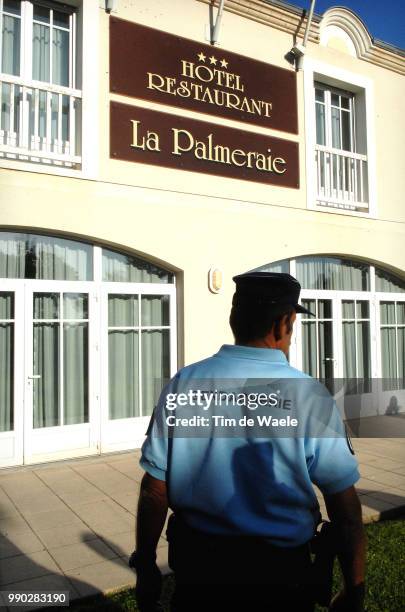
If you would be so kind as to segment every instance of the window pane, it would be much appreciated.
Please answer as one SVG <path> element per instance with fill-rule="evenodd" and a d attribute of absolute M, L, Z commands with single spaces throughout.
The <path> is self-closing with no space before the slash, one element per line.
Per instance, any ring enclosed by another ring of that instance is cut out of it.
<path fill-rule="evenodd" d="M 0 232 L 0 278 L 23 278 L 53 280 L 92 280 L 93 250 L 91 245 L 64 239 L 38 235 Z"/>
<path fill-rule="evenodd" d="M 14 318 L 14 294 L 11 292 L 0 292 L 0 320 L 9 320 Z"/>
<path fill-rule="evenodd" d="M 261 266 L 251 271 L 275 272 L 280 273 L 289 273 L 290 269 L 289 262 L 288 258 L 283 260 L 280 260 L 272 263 Z"/>
<path fill-rule="evenodd" d="M 323 89 L 315 88 L 315 100 L 320 102 L 324 102 L 325 92 Z"/>
<path fill-rule="evenodd" d="M 148 326 L 169 325 L 169 313 L 170 297 L 165 295 L 166 296 L 142 296 L 141 301 L 141 318 L 143 326 Z"/>
<path fill-rule="evenodd" d="M 21 15 L 21 0 L 3 0 L 3 11 L 9 13 L 11 13 L 17 15 Z"/>
<path fill-rule="evenodd" d="M 405 303 L 397 303 L 397 324 L 403 325 L 404 323 L 405 325 Z"/>
<path fill-rule="evenodd" d="M 3 15 L 2 38 L 2 72 L 13 75 L 18 76 L 20 75 L 20 35 L 21 19 Z"/>
<path fill-rule="evenodd" d="M 147 283 L 173 283 L 175 275 L 139 258 L 121 254 L 109 250 L 103 249 L 102 253 L 103 267 L 103 281 Z"/>
<path fill-rule="evenodd" d="M 371 379 L 371 370 L 370 343 L 370 323 L 366 321 L 356 323 L 357 327 L 357 377 L 361 379 Z"/>
<path fill-rule="evenodd" d="M 34 296 L 34 319 L 59 319 L 59 293 L 35 293 Z"/>
<path fill-rule="evenodd" d="M 320 145 L 326 145 L 325 126 L 325 105 L 317 103 L 316 106 L 316 143 Z"/>
<path fill-rule="evenodd" d="M 316 323 L 313 322 L 306 321 L 302 323 L 302 334 L 303 368 L 304 372 L 314 377 L 317 377 L 317 356 L 316 333 Z"/>
<path fill-rule="evenodd" d="M 356 304 L 356 317 L 359 319 L 368 319 L 369 317 L 369 302 L 367 301 L 357 301 Z"/>
<path fill-rule="evenodd" d="M 334 372 L 333 349 L 332 321 L 325 322 L 320 322 L 318 330 L 319 354 L 319 377 L 329 379 L 333 378 Z"/>
<path fill-rule="evenodd" d="M 57 84 L 55 85 L 69 86 L 69 32 L 57 29 L 53 29 L 53 38 L 52 72 L 52 83 Z"/>
<path fill-rule="evenodd" d="M 316 300 L 308 299 L 302 299 L 301 302 L 304 307 L 314 314 L 316 314 Z M 308 318 L 311 316 L 304 313 L 303 312 L 302 317 L 303 318 Z"/>
<path fill-rule="evenodd" d="M 142 346 L 142 415 L 151 415 L 160 395 L 161 391 L 170 378 L 170 347 L 169 330 L 155 330 L 151 331 L 143 331 L 141 336 Z"/>
<path fill-rule="evenodd" d="M 109 330 L 109 351 L 108 355 L 109 365 L 109 418 L 113 419 L 128 418 L 135 417 L 140 415 L 139 406 L 139 362 L 138 339 L 138 332 L 131 330 Z"/>
<path fill-rule="evenodd" d="M 383 328 L 381 331 L 381 350 L 382 372 L 383 379 L 394 379 L 397 377 L 396 362 L 396 332 L 395 328 Z M 385 388 L 388 385 L 384 385 Z"/>
<path fill-rule="evenodd" d="M 351 136 L 351 130 L 350 113 L 342 111 L 341 115 L 342 125 L 342 149 L 348 151 L 352 151 Z"/>
<path fill-rule="evenodd" d="M 376 268 L 376 290 L 383 292 L 405 292 L 405 281 L 402 279 L 380 268 Z"/>
<path fill-rule="evenodd" d="M 343 95 L 340 98 L 342 108 L 350 110 L 350 98 Z"/>
<path fill-rule="evenodd" d="M 63 297 L 64 301 L 64 319 L 88 319 L 88 298 L 87 294 L 75 293 L 65 293 Z"/>
<path fill-rule="evenodd" d="M 33 14 L 34 20 L 39 21 L 43 23 L 49 24 L 50 22 L 50 9 L 40 5 L 34 4 L 33 10 Z"/>
<path fill-rule="evenodd" d="M 33 65 L 32 69 L 33 73 L 33 79 L 46 82 L 50 82 L 50 27 L 34 23 L 33 26 Z"/>
<path fill-rule="evenodd" d="M 108 295 L 108 312 L 109 326 L 116 327 L 134 327 L 138 325 L 138 296 L 134 295 L 125 295 L 120 294 L 116 295 Z"/>
<path fill-rule="evenodd" d="M 13 431 L 14 403 L 14 323 L 0 322 L 0 431 Z M 7 292 L 0 292 L 0 319 L 12 319 L 14 315 L 14 294 Z"/>
<path fill-rule="evenodd" d="M 340 124 L 340 110 L 332 107 L 331 110 L 331 117 L 332 139 L 332 147 L 338 149 L 342 148 L 341 147 Z"/>
<path fill-rule="evenodd" d="M 296 259 L 296 270 L 297 277 L 303 289 L 347 290 L 352 290 L 369 291 L 369 265 L 338 258 L 326 257 L 301 257 Z"/>
<path fill-rule="evenodd" d="M 329 300 L 318 300 L 318 318 L 321 319 L 327 319 L 332 318 L 332 301 L 328 299 Z"/>
<path fill-rule="evenodd" d="M 80 324 L 65 324 L 63 327 L 64 334 L 63 355 L 63 365 L 64 375 L 63 379 L 64 391 L 64 424 L 68 425 L 88 422 L 88 323 L 82 323 Z"/>
<path fill-rule="evenodd" d="M 331 96 L 331 105 L 339 107 L 340 105 L 340 99 L 339 101 L 340 96 L 334 93 L 332 93 Z"/>
<path fill-rule="evenodd" d="M 355 317 L 355 302 L 351 300 L 349 301 L 345 300 L 343 301 L 342 302 L 342 317 L 345 319 L 354 319 Z"/>
<path fill-rule="evenodd" d="M 33 346 L 34 350 L 33 359 L 33 373 L 41 378 L 33 380 L 33 395 L 34 409 L 33 420 L 34 428 L 49 427 L 59 425 L 59 324 L 51 323 L 35 323 L 34 330 Z"/>
<path fill-rule="evenodd" d="M 403 389 L 405 382 L 405 328 L 398 328 L 397 332 L 398 348 L 398 371 L 397 375 L 400 380 L 398 386 Z"/>
<path fill-rule="evenodd" d="M 381 324 L 395 324 L 395 302 L 381 302 L 380 307 L 380 320 Z"/>
<path fill-rule="evenodd" d="M 70 17 L 68 13 L 61 12 L 57 11 L 54 10 L 53 15 L 53 22 L 54 26 L 69 28 L 69 19 Z"/>
<path fill-rule="evenodd" d="M 356 348 L 355 325 L 355 321 L 351 322 L 343 322 L 343 354 L 344 376 L 346 378 L 356 378 Z"/>

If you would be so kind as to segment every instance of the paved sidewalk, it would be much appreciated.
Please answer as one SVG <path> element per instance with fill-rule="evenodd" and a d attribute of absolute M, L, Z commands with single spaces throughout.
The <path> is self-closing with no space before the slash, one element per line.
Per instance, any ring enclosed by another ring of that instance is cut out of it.
<path fill-rule="evenodd" d="M 73 599 L 134 584 L 134 575 L 127 566 L 127 559 L 134 546 L 135 513 L 140 483 L 143 473 L 138 464 L 139 450 L 117 454 L 0 471 L 0 590 L 68 590 Z M 361 499 L 365 523 L 396 513 L 399 507 L 405 507 L 405 448 L 403 439 L 363 439 L 353 440 L 362 476 L 357 486 Z M 161 537 L 158 550 L 158 562 L 163 572 L 167 572 L 167 541 Z"/>

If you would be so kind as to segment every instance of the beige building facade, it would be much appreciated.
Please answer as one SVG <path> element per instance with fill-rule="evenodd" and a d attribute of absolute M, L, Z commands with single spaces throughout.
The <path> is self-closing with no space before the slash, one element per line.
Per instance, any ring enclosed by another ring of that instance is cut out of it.
<path fill-rule="evenodd" d="M 234 275 L 255 268 L 292 272 L 302 283 L 302 296 L 316 313 L 315 321 L 299 320 L 290 356 L 291 362 L 315 376 L 362 379 L 402 379 L 405 374 L 405 165 L 403 153 L 405 74 L 404 52 L 373 40 L 361 20 L 347 9 L 333 8 L 312 20 L 305 50 L 301 46 L 307 20 L 300 9 L 278 2 L 226 0 L 218 44 L 210 46 L 209 25 L 216 12 L 207 0 L 117 0 L 107 12 L 105 2 L 93 0 L 54 2 L 1 0 L 2 35 L 0 161 L 0 465 L 9 466 L 138 447 L 162 384 L 180 367 L 214 353 L 222 343 L 233 342 L 228 323 Z M 110 71 L 118 43 L 109 34 L 113 23 L 145 26 L 171 37 L 160 55 L 155 50 L 148 68 L 148 57 L 130 53 Z M 226 92 L 240 95 L 225 117 L 215 100 L 189 106 L 162 77 L 182 78 L 163 71 L 176 61 L 189 83 Z M 250 69 L 257 70 L 254 99 L 293 107 L 298 123 L 272 127 L 277 108 L 252 103 L 247 85 Z M 297 165 L 290 153 L 269 170 L 252 145 L 256 138 L 297 152 Z M 143 69 L 149 76 L 149 95 L 117 93 L 114 84 L 122 67 L 129 85 Z M 379 407 L 365 389 L 363 406 L 366 413 L 380 413 L 401 397 L 394 383 L 385 387 Z M 218 162 L 209 151 L 208 135 L 225 147 L 217 133 L 236 142 Z M 178 147 L 164 149 L 158 126 L 166 123 L 179 134 Z M 284 70 L 276 92 L 267 76 L 275 66 Z M 125 126 L 111 113 L 129 105 Z M 244 114 L 238 106 L 245 94 L 251 102 Z M 199 148 L 193 129 L 206 131 Z M 286 83 L 294 83 L 296 102 L 286 98 L 291 94 Z M 297 181 L 293 186 L 282 185 L 283 175 Z M 116 156 L 113 141 L 126 151 Z M 223 164 L 231 174 L 220 176 Z"/>

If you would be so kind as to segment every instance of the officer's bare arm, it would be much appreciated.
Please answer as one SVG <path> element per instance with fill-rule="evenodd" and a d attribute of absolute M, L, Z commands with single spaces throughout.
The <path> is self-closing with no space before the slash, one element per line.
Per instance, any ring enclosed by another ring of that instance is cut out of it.
<path fill-rule="evenodd" d="M 155 478 L 146 472 L 141 483 L 137 515 L 136 542 L 137 557 L 146 561 L 156 559 L 156 548 L 165 522 L 168 509 L 166 482 Z"/>
<path fill-rule="evenodd" d="M 339 559 L 343 574 L 346 588 L 349 589 L 365 582 L 365 562 L 366 540 L 362 519 L 361 505 L 355 488 L 352 486 L 347 489 L 339 493 L 324 497 L 329 518 L 336 527 L 338 531 Z"/>

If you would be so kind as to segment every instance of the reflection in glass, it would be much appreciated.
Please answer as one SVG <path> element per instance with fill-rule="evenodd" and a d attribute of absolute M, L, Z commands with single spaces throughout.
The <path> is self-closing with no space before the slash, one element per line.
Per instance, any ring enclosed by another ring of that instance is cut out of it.
<path fill-rule="evenodd" d="M 395 324 L 395 302 L 380 302 L 380 316 L 381 324 Z"/>
<path fill-rule="evenodd" d="M 63 307 L 64 319 L 88 319 L 88 298 L 87 294 L 81 293 L 65 293 L 63 297 L 64 303 Z"/>
<path fill-rule="evenodd" d="M 303 362 L 303 371 L 311 376 L 316 377 L 317 375 L 317 355 L 316 332 L 316 323 L 309 321 L 302 321 L 302 340 Z"/>
<path fill-rule="evenodd" d="M 35 293 L 34 296 L 34 319 L 59 319 L 59 293 Z"/>

